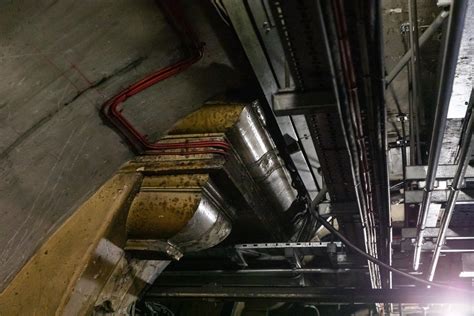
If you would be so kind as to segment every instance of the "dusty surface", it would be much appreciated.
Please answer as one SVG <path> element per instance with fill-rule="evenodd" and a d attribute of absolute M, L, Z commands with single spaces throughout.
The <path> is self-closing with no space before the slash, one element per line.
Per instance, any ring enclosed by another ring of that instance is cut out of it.
<path fill-rule="evenodd" d="M 383 0 L 382 5 L 383 9 L 382 13 L 384 21 L 384 44 L 386 68 L 387 72 L 391 71 L 405 53 L 407 48 L 409 48 L 409 37 L 408 32 L 405 37 L 405 42 L 400 30 L 400 25 L 409 22 L 408 1 L 404 0 Z M 439 33 L 430 39 L 420 51 L 421 82 L 419 84 L 422 90 L 422 98 L 425 106 L 429 109 L 434 108 L 436 86 L 437 64 L 436 65 L 439 54 L 440 36 Z M 402 112 L 408 114 L 408 87 L 407 68 L 405 67 L 391 84 L 395 93 L 391 93 L 391 89 L 387 89 L 386 97 L 388 109 L 388 117 L 389 123 L 387 126 L 389 134 L 389 141 L 395 141 L 401 132 L 401 125 L 397 118 L 398 114 L 398 110 L 396 104 L 397 99 Z M 436 2 L 429 0 L 417 0 L 418 13 L 419 35 L 427 28 L 436 17 L 440 11 L 436 6 Z M 408 122 L 406 124 L 408 130 Z"/>
<path fill-rule="evenodd" d="M 125 87 L 153 71 L 171 63 L 182 55 L 181 44 L 168 24 L 155 1 L 110 0 L 96 1 L 65 1 L 39 1 L 3 2 L 0 6 L 0 168 L 0 215 L 1 219 L 0 240 L 0 291 L 52 231 L 61 223 L 126 161 L 134 156 L 120 137 L 99 118 L 98 111 L 102 103 Z M 182 1 L 187 3 L 186 11 L 201 40 L 206 42 L 205 57 L 185 73 L 149 89 L 145 92 L 128 100 L 125 106 L 125 114 L 143 130 L 154 137 L 158 137 L 178 119 L 201 105 L 203 101 L 229 88 L 239 85 L 244 67 L 232 65 L 218 37 L 213 32 L 208 20 L 212 11 L 198 6 L 190 1 Z M 227 37 L 232 35 L 223 23 L 216 28 Z"/>
<path fill-rule="evenodd" d="M 4 291 L 0 293 L 0 315 L 89 315 L 94 305 L 95 299 L 107 281 L 115 266 L 123 255 L 123 250 L 119 248 L 126 242 L 123 233 L 126 217 L 126 210 L 131 202 L 132 197 L 140 185 L 141 179 L 141 174 L 118 174 L 108 181 L 69 218 L 39 249 Z M 73 313 L 67 312 L 67 306 L 74 305 Z"/>

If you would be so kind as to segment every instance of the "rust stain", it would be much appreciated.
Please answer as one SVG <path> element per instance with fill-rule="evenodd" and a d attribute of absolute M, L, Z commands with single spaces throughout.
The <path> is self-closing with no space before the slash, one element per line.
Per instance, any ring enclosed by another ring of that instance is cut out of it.
<path fill-rule="evenodd" d="M 241 113 L 245 106 L 242 104 L 213 104 L 211 105 L 205 105 L 198 110 L 192 113 L 183 119 L 177 122 L 169 132 L 170 135 L 181 134 L 212 133 L 221 133 L 225 132 L 235 124 L 239 118 Z"/>

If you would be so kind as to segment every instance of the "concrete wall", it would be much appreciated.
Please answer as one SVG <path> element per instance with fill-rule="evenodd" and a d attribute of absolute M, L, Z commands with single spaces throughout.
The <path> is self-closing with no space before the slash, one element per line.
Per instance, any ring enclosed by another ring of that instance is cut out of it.
<path fill-rule="evenodd" d="M 0 240 L 0 291 L 5 286 L 45 239 L 89 196 L 114 173 L 117 168 L 133 155 L 116 132 L 104 124 L 99 117 L 98 110 L 104 101 L 143 76 L 180 58 L 183 54 L 181 44 L 154 0 L 48 1 L 3 1 L 0 5 Z M 209 4 L 198 6 L 196 1 L 184 1 L 186 5 L 186 11 L 201 40 L 206 43 L 204 58 L 185 73 L 151 88 L 126 102 L 125 113 L 142 129 L 154 138 L 158 137 L 178 119 L 200 106 L 202 102 L 215 94 L 240 85 L 246 66 L 231 64 L 222 42 L 234 35 L 214 16 Z M 219 37 L 214 32 L 209 20 L 219 29 Z M 225 47 L 233 52 L 238 51 L 238 47 Z M 245 57 L 238 59 L 246 65 Z"/>

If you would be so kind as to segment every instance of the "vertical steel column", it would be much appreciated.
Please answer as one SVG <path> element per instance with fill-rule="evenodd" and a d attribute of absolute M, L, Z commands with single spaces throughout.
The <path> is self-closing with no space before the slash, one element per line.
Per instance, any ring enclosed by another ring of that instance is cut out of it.
<path fill-rule="evenodd" d="M 400 117 L 401 121 L 402 137 L 401 141 L 402 141 L 401 145 L 402 159 L 402 169 L 403 167 L 402 174 L 403 178 L 402 180 L 404 183 L 404 189 L 406 186 L 406 176 L 407 156 L 407 151 L 406 144 L 407 146 L 406 134 L 406 130 L 405 123 L 406 117 Z"/>
<path fill-rule="evenodd" d="M 469 113 L 469 118 L 460 150 L 459 160 L 455 175 L 452 184 L 446 207 L 442 218 L 435 248 L 429 270 L 428 276 L 428 280 L 432 281 L 434 277 L 436 270 L 440 254 L 446 238 L 446 234 L 455 206 L 457 198 L 459 194 L 470 159 L 470 155 L 472 150 L 471 142 L 474 130 L 474 119 L 472 111 L 472 94 L 471 99 Z"/>
<path fill-rule="evenodd" d="M 409 16 L 410 32 L 409 30 L 410 40 L 411 56 L 410 60 L 412 77 L 411 80 L 412 96 L 413 100 L 412 105 L 412 109 L 410 119 L 410 126 L 414 128 L 410 130 L 410 134 L 414 133 L 413 137 L 410 138 L 416 143 L 411 144 L 411 149 L 416 149 L 410 151 L 410 164 L 412 165 L 421 163 L 421 155 L 419 133 L 420 133 L 419 122 L 420 121 L 419 114 L 423 104 L 420 101 L 420 90 L 419 86 L 421 82 L 420 79 L 420 67 L 419 65 L 420 61 L 418 35 L 418 28 L 417 13 L 416 0 L 409 0 Z"/>
<path fill-rule="evenodd" d="M 368 7 L 361 12 L 368 11 L 368 15 L 359 14 L 359 18 L 370 21 L 364 28 L 369 36 L 360 34 L 360 43 L 366 42 L 368 51 L 363 63 L 366 73 L 370 74 L 371 82 L 366 80 L 367 96 L 371 101 L 367 102 L 367 119 L 372 126 L 367 133 L 370 145 L 369 149 L 372 161 L 370 162 L 371 166 L 373 179 L 372 186 L 373 198 L 371 203 L 375 205 L 374 209 L 377 209 L 377 216 L 379 221 L 379 225 L 375 234 L 378 240 L 374 240 L 380 256 L 379 258 L 391 266 L 392 262 L 392 226 L 390 214 L 390 188 L 387 158 L 388 149 L 386 128 L 387 116 L 387 111 L 385 99 L 385 77 L 382 26 L 382 11 L 380 1 L 359 1 Z M 380 273 L 382 288 L 392 288 L 392 275 L 390 271 L 381 270 Z"/>
<path fill-rule="evenodd" d="M 424 242 L 423 238 L 426 225 L 427 217 L 435 182 L 437 168 L 439 163 L 440 153 L 446 125 L 446 121 L 449 104 L 451 97 L 454 78 L 459 52 L 460 45 L 468 1 L 466 0 L 456 0 L 451 7 L 451 11 L 450 15 L 446 41 L 444 48 L 439 86 L 437 98 L 436 110 L 431 140 L 426 181 L 422 202 L 419 213 L 417 225 L 417 234 L 413 262 L 413 269 L 418 271 L 421 253 L 421 248 Z"/>

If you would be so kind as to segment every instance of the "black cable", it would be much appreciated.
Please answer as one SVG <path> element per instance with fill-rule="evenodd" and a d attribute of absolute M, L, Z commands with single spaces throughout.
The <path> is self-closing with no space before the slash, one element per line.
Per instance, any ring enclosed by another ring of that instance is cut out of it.
<path fill-rule="evenodd" d="M 347 239 L 337 230 L 328 222 L 323 218 L 316 212 L 314 212 L 318 221 L 327 229 L 341 240 L 346 246 L 373 263 L 392 272 L 413 280 L 424 284 L 430 286 L 465 292 L 470 293 L 474 293 L 474 291 L 468 289 L 464 289 L 440 283 L 430 281 L 419 278 L 403 271 L 399 270 L 368 254 L 363 250 L 359 248 Z"/>

